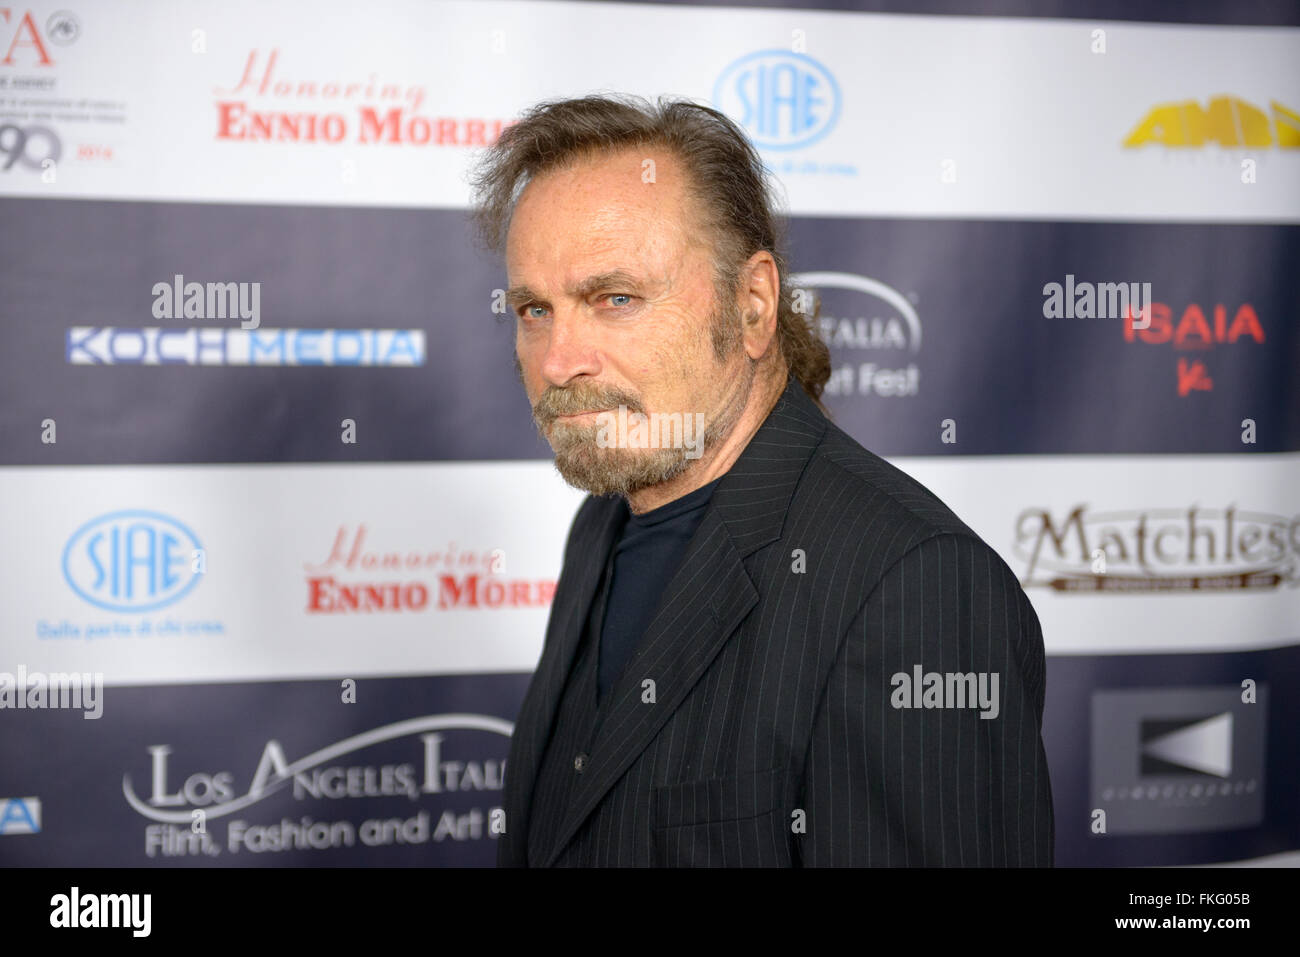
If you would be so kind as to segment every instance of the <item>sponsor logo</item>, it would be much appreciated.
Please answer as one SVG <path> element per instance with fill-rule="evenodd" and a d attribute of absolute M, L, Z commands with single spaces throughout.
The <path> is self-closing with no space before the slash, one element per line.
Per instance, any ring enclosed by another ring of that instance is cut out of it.
<path fill-rule="evenodd" d="M 1252 701 L 1244 704 L 1241 686 L 1192 688 L 1100 690 L 1092 695 L 1091 799 L 1094 807 L 1105 811 L 1107 834 L 1167 833 L 1249 827 L 1263 821 L 1265 732 L 1268 688 L 1261 684 L 1254 688 Z"/>
<path fill-rule="evenodd" d="M 1265 341 L 1265 334 L 1258 316 L 1250 302 L 1238 305 L 1229 318 L 1228 306 L 1221 303 L 1215 304 L 1207 320 L 1206 311 L 1196 302 L 1185 306 L 1175 322 L 1175 309 L 1165 302 L 1150 303 L 1149 310 L 1139 319 L 1130 311 L 1122 324 L 1124 342 L 1171 346 L 1176 351 L 1207 352 L 1221 345 L 1233 345 L 1247 341 L 1262 345 Z M 1195 391 L 1212 391 L 1214 382 L 1204 361 L 1188 357 L 1179 357 L 1176 368 L 1176 389 L 1179 396 L 1184 397 Z"/>
<path fill-rule="evenodd" d="M 351 820 L 319 821 L 309 816 L 287 817 L 266 825 L 246 821 L 242 812 L 282 792 L 299 802 L 405 798 L 411 802 L 448 801 L 457 795 L 467 800 L 502 790 L 506 758 L 484 758 L 481 754 L 505 751 L 513 724 L 493 716 L 441 713 L 392 723 L 340 740 L 291 762 L 278 740 L 267 740 L 247 787 L 241 794 L 235 771 L 195 771 L 182 778 L 172 772 L 172 747 L 164 744 L 149 746 L 148 791 L 138 792 L 129 773 L 123 775 L 122 790 L 129 807 L 151 822 L 144 830 L 145 855 L 166 857 L 277 852 L 496 838 L 505 829 L 500 807 L 447 808 L 431 814 L 427 805 L 411 817 L 374 818 L 358 823 Z M 379 764 L 356 764 L 340 760 L 374 747 L 407 759 Z M 225 840 L 221 841 L 216 824 L 225 825 Z M 484 732 L 493 743 L 483 748 Z"/>
<path fill-rule="evenodd" d="M 89 163 L 98 166 L 112 165 L 128 120 L 127 102 L 112 98 L 103 85 L 57 68 L 69 63 L 68 54 L 83 36 L 79 19 L 68 10 L 58 10 L 46 17 L 42 30 L 34 13 L 0 6 L 0 66 L 17 68 L 0 76 L 0 101 L 4 107 L 0 135 L 0 170 L 20 175 L 25 171 L 38 171 L 41 184 L 56 184 L 63 166 Z M 5 98 L 6 93 L 23 94 Z"/>
<path fill-rule="evenodd" d="M 66 582 L 73 591 L 92 605 L 109 611 L 134 612 L 157 610 L 179 601 L 198 584 L 203 561 L 203 548 L 194 533 L 179 521 L 160 513 L 142 510 L 127 510 L 110 513 L 91 520 L 72 534 L 63 551 L 62 566 Z"/>
<path fill-rule="evenodd" d="M 21 168 L 34 171 L 42 171 L 57 163 L 62 157 L 62 144 L 56 132 L 48 126 L 34 124 L 21 126 L 16 124 L 0 124 L 0 169 L 7 172 L 17 165 Z"/>
<path fill-rule="evenodd" d="M 75 42 L 81 35 L 80 23 L 73 14 L 63 9 L 51 15 L 46 22 L 46 34 L 51 42 L 60 46 L 68 46 Z"/>
<path fill-rule="evenodd" d="M 234 366 L 423 366 L 426 359 L 424 330 L 362 329 L 284 329 L 121 327 L 71 327 L 66 331 L 65 356 L 67 364 L 90 365 L 155 365 L 172 364 Z"/>
<path fill-rule="evenodd" d="M 0 836 L 4 836 L 40 833 L 42 829 L 41 820 L 41 801 L 37 796 L 18 798 L 0 798 Z"/>
<path fill-rule="evenodd" d="M 816 327 L 832 353 L 832 372 L 825 389 L 830 396 L 869 395 L 884 397 L 912 397 L 919 393 L 919 368 L 915 362 L 902 363 L 902 356 L 919 354 L 922 337 L 921 321 L 912 303 L 897 290 L 878 280 L 854 274 L 833 272 L 808 272 L 792 275 L 791 282 L 798 296 L 800 290 L 816 290 L 822 303 Z M 862 352 L 881 356 L 873 361 L 859 361 Z"/>
<path fill-rule="evenodd" d="M 23 67 L 32 66 L 50 67 L 54 65 L 47 41 L 54 38 L 42 35 L 33 13 L 29 10 L 20 12 L 6 7 L 0 7 L 0 48 L 5 51 L 0 61 L 0 66 L 8 67 L 17 66 Z M 68 43 L 66 21 L 70 21 L 74 29 L 76 22 L 69 13 L 52 15 L 47 21 L 47 26 L 52 25 L 59 30 L 60 39 Z M 72 39 L 79 33 L 79 29 L 75 29 Z"/>
<path fill-rule="evenodd" d="M 285 76 L 278 63 L 280 50 L 273 48 L 263 61 L 256 49 L 250 51 L 238 82 L 231 89 L 216 89 L 216 140 L 224 141 L 339 143 L 349 140 L 364 144 L 435 146 L 491 146 L 510 120 L 425 115 L 419 112 L 428 94 L 423 85 L 406 85 L 370 74 L 364 78 L 318 80 Z M 269 108 L 253 107 L 253 101 L 269 101 Z M 339 106 L 346 106 L 349 112 L 340 112 Z"/>
<path fill-rule="evenodd" d="M 1204 109 L 1196 100 L 1160 104 L 1154 107 L 1144 116 L 1123 141 L 1124 148 L 1141 148 L 1152 144 L 1175 148 L 1200 148 L 1211 142 L 1223 147 L 1241 147 L 1258 148 L 1274 146 L 1285 149 L 1300 148 L 1300 115 L 1274 100 L 1270 101 L 1271 115 L 1237 96 L 1220 95 L 1211 98 Z"/>
<path fill-rule="evenodd" d="M 1048 587 L 1063 593 L 1132 593 L 1162 591 L 1212 591 L 1275 588 L 1282 584 L 1297 585 L 1297 560 L 1300 556 L 1300 515 L 1290 517 L 1238 509 L 1235 505 L 1216 510 L 1197 507 L 1095 512 L 1083 503 L 1061 516 L 1043 508 L 1026 509 L 1017 516 L 1013 552 L 1026 565 L 1022 585 Z"/>
<path fill-rule="evenodd" d="M 305 563 L 308 614 L 332 614 L 423 612 L 431 607 L 441 610 L 469 610 L 549 607 L 557 585 L 553 579 L 506 578 L 501 550 L 481 553 L 459 549 L 453 543 L 444 551 L 399 550 L 377 551 L 370 546 L 367 526 L 361 523 L 354 528 L 339 526 L 328 555 L 320 563 Z"/>
<path fill-rule="evenodd" d="M 777 49 L 769 49 L 748 54 L 728 65 L 715 82 L 713 100 L 715 107 L 735 119 L 759 149 L 796 150 L 810 145 L 826 137 L 837 125 L 842 105 L 840 90 L 833 74 L 825 66 L 806 54 Z"/>
<path fill-rule="evenodd" d="M 1140 727 L 1141 771 L 1143 775 L 1193 773 L 1223 778 L 1230 776 L 1232 769 L 1232 739 L 1233 717 L 1231 712 L 1201 716 L 1142 720 Z"/>

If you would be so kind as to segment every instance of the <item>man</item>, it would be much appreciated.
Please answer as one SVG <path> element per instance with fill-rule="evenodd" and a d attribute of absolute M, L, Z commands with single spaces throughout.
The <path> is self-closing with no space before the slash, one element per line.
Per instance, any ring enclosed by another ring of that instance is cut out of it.
<path fill-rule="evenodd" d="M 499 864 L 509 866 L 1051 865 L 1054 813 L 1040 729 L 1046 664 L 1039 623 L 1016 578 L 999 557 L 924 487 L 867 450 L 828 420 L 818 398 L 829 375 L 829 354 L 793 303 L 762 162 L 734 123 L 694 103 L 591 97 L 540 105 L 503 133 L 476 174 L 476 219 L 491 249 L 504 249 L 516 330 L 516 366 L 539 426 L 566 481 L 589 491 L 572 524 L 539 666 L 521 707 L 507 764 Z"/>

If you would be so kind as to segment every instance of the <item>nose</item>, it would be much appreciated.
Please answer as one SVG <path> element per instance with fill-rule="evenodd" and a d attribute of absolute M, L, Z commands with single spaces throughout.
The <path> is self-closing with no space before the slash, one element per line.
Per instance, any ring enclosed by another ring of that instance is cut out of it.
<path fill-rule="evenodd" d="M 582 375 L 596 376 L 600 370 L 597 350 L 591 336 L 591 330 L 581 317 L 570 311 L 558 311 L 551 322 L 540 369 L 543 376 L 549 384 L 562 387 L 576 377 Z"/>

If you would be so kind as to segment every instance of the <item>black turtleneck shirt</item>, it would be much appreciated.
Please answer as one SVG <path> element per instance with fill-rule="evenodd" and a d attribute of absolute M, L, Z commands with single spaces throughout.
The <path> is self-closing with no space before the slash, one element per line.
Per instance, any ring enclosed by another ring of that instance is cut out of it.
<path fill-rule="evenodd" d="M 666 587 L 679 566 L 687 546 L 703 518 L 711 495 L 721 478 L 660 507 L 639 515 L 629 514 L 620 538 L 612 549 L 611 562 L 606 571 L 606 602 L 593 602 L 592 615 L 603 614 L 599 648 L 598 695 L 602 696 L 617 681 L 648 627 Z"/>

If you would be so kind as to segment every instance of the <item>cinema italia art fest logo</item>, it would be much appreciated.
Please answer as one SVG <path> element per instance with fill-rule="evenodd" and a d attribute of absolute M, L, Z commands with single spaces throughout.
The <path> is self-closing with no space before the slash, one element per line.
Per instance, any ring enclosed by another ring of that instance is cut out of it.
<path fill-rule="evenodd" d="M 1078 504 L 1063 513 L 1037 507 L 1022 511 L 1015 522 L 1014 553 L 1024 564 L 1023 584 L 1068 592 L 1130 592 L 1265 589 L 1297 585 L 1300 554 L 1300 515 L 1288 516 L 1244 509 L 1232 504 L 1219 510 L 1197 506 L 1099 512 L 1086 504 Z"/>
<path fill-rule="evenodd" d="M 794 274 L 791 279 L 797 309 L 810 314 L 813 294 L 819 302 L 817 330 L 832 352 L 833 367 L 824 391 L 831 396 L 867 395 L 885 398 L 911 398 L 919 394 L 920 368 L 915 360 L 921 350 L 922 324 L 914 305 L 901 292 L 875 278 L 849 273 L 820 271 Z"/>

